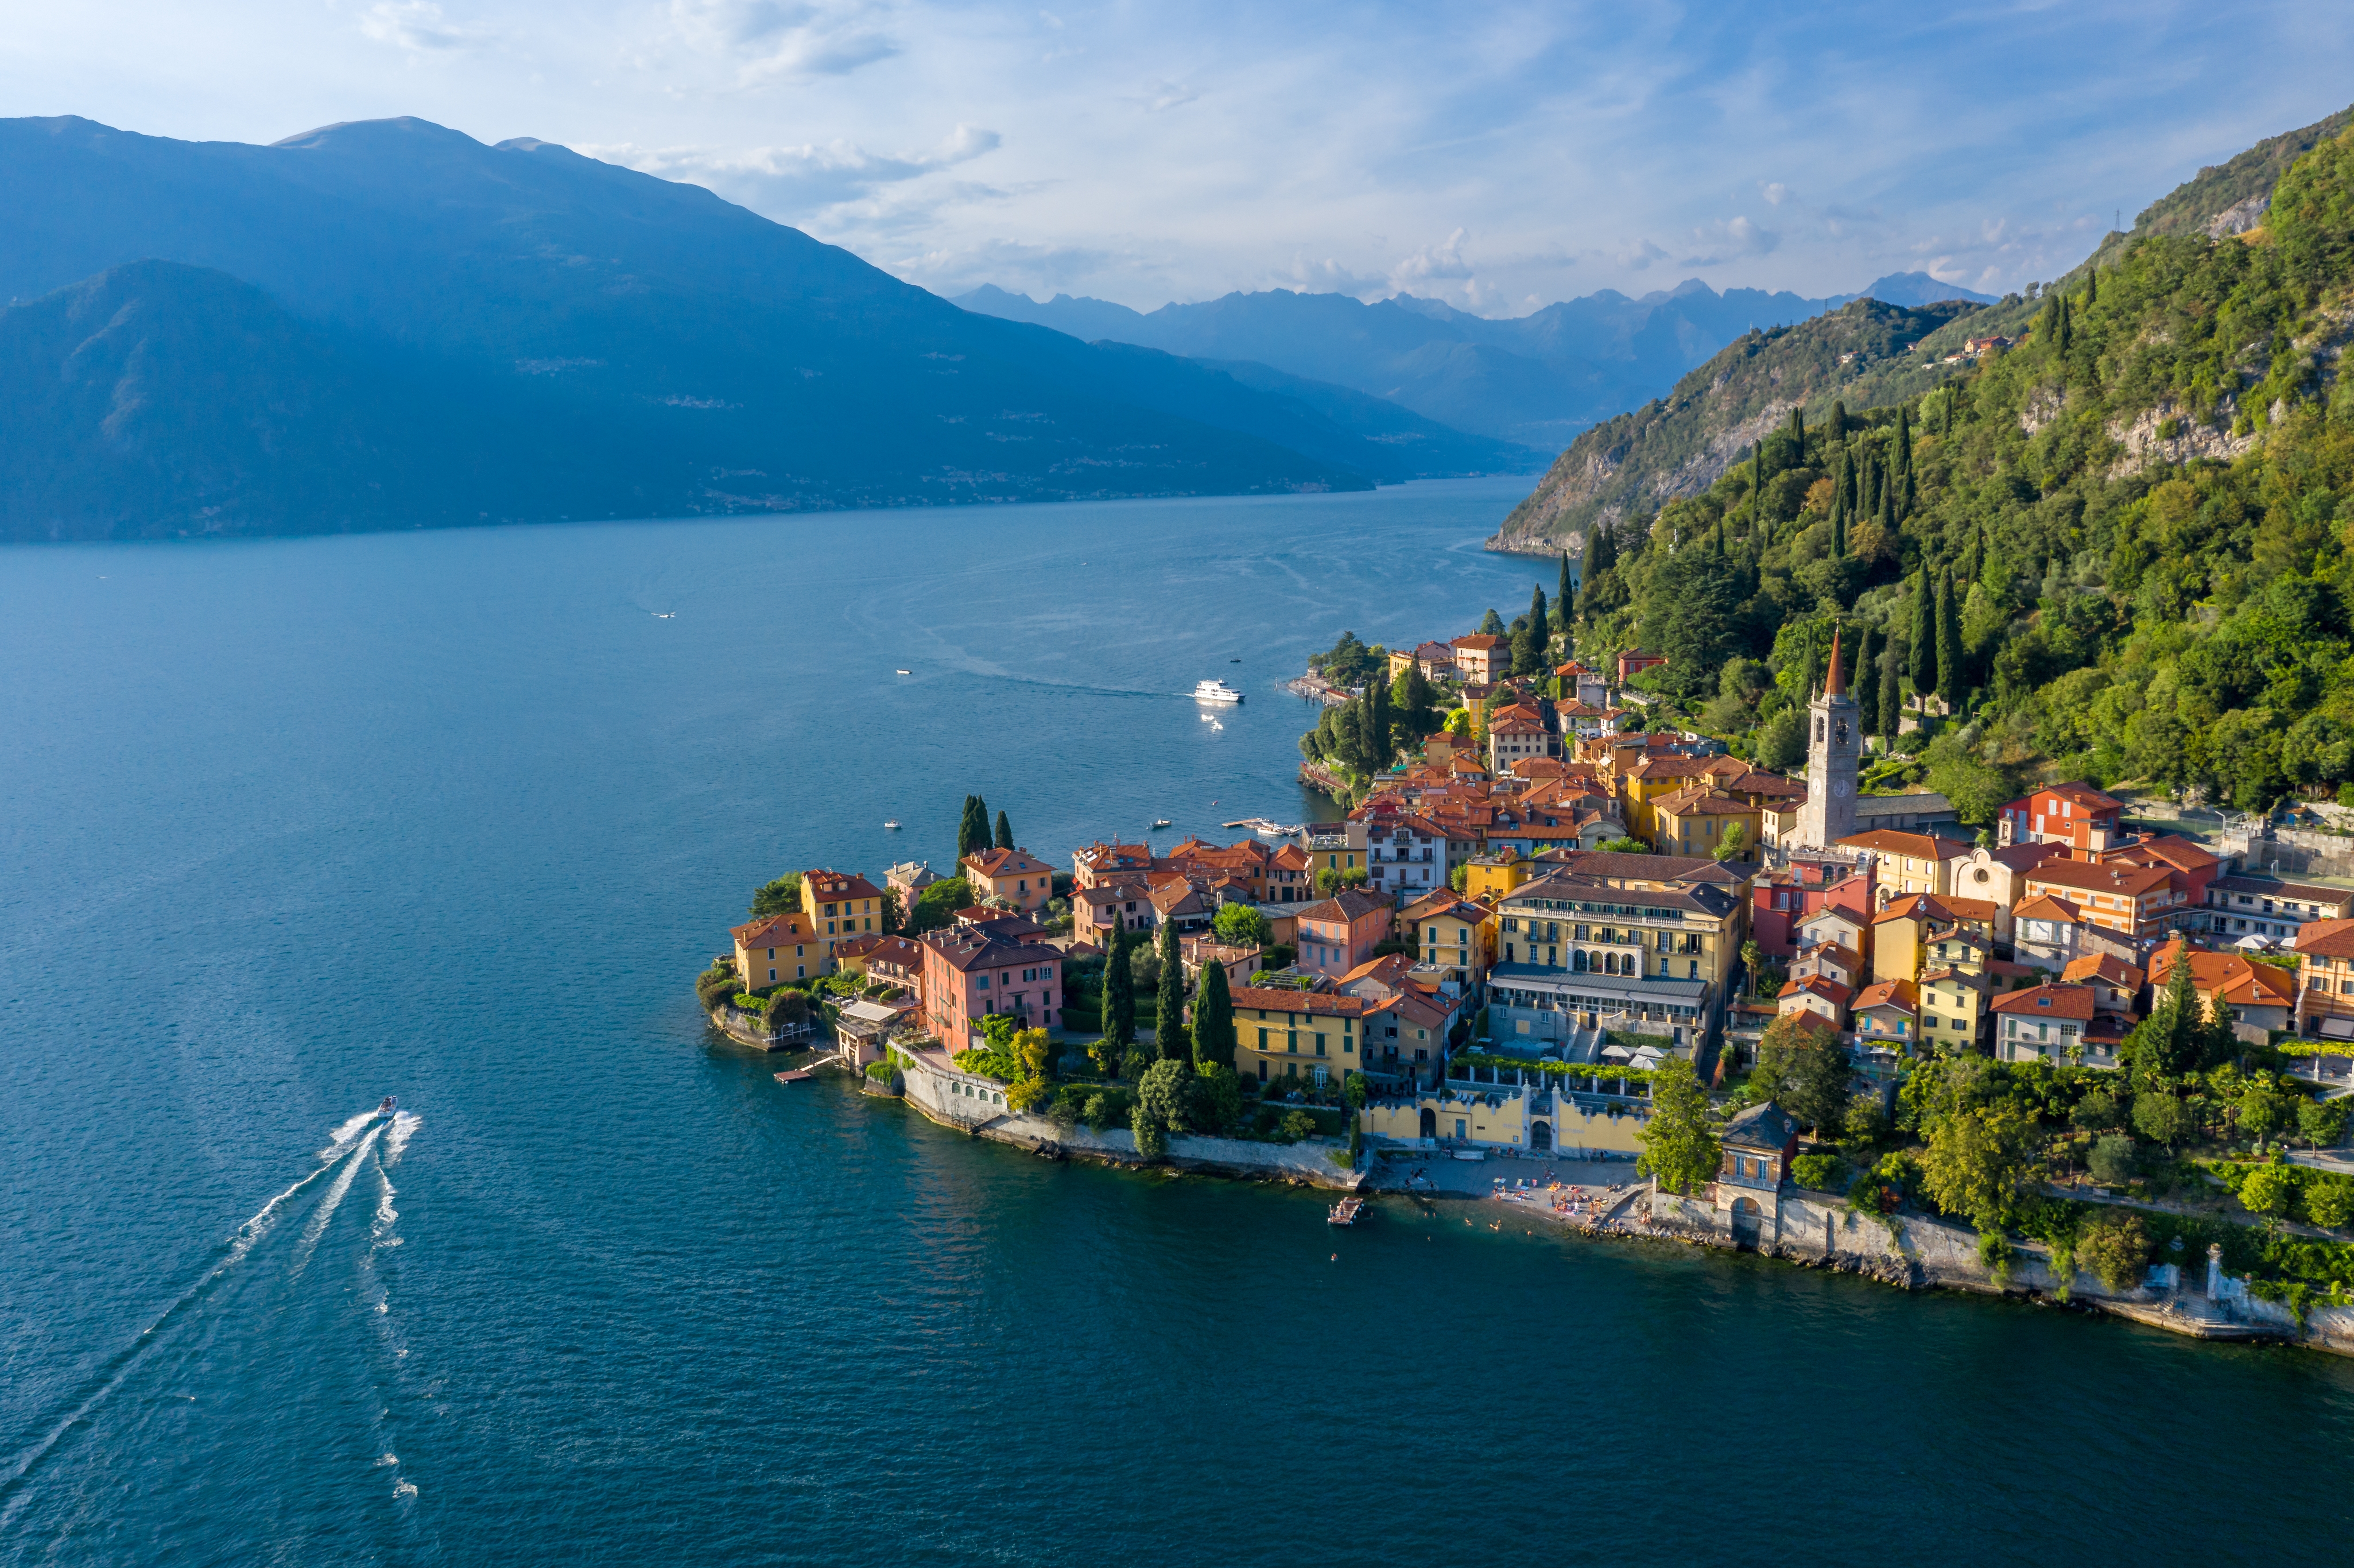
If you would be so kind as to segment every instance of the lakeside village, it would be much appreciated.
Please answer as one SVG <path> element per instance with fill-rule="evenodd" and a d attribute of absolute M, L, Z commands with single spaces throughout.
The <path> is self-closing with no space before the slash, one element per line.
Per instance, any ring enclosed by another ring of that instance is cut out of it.
<path fill-rule="evenodd" d="M 812 1050 L 938 1121 L 1044 1152 L 1373 1191 L 1478 1193 L 1547 1223 L 1743 1247 L 1891 1279 L 2072 1300 L 2204 1338 L 2284 1338 L 2354 1354 L 2354 1160 L 2342 1157 L 2354 1041 L 2354 885 L 2243 874 L 2246 842 L 2136 819 L 2137 805 L 2075 781 L 2038 789 L 1972 834 L 1940 794 L 1862 789 L 1863 728 L 1839 644 L 1807 688 L 1804 776 L 1763 770 L 1705 736 L 1643 725 L 1638 652 L 1601 672 L 1551 660 L 1524 620 L 1396 653 L 1343 640 L 1295 686 L 1329 705 L 1303 744 L 1303 778 L 1343 802 L 1345 816 L 1293 829 L 1252 820 L 1238 842 L 1088 842 L 1061 870 L 1020 846 L 1006 815 L 968 798 L 951 876 L 913 861 L 868 876 L 815 868 L 769 882 L 696 988 L 716 1027 L 749 1046 Z"/>

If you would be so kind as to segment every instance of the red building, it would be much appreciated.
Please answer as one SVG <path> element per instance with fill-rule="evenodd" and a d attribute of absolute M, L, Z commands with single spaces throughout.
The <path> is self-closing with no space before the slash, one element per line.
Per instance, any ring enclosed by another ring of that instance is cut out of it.
<path fill-rule="evenodd" d="M 1346 889 L 1332 897 L 1301 909 L 1298 916 L 1298 966 L 1339 980 L 1374 956 L 1372 949 L 1391 935 L 1396 909 L 1390 898 L 1362 889 Z"/>
<path fill-rule="evenodd" d="M 2049 787 L 2001 807 L 1999 817 L 1999 843 L 2057 842 L 2077 853 L 2105 851 L 2121 841 L 2123 803 L 2078 780 Z"/>
<path fill-rule="evenodd" d="M 1828 906 L 1842 908 L 1867 925 L 1872 916 L 1873 884 L 1869 869 L 1859 874 L 1842 864 L 1795 859 L 1789 868 L 1761 873 L 1752 883 L 1751 936 L 1767 956 L 1787 960 L 1797 953 L 1798 926 L 1808 916 Z"/>
<path fill-rule="evenodd" d="M 1006 938 L 989 926 L 960 926 L 924 935 L 922 997 L 927 1028 L 952 1052 L 963 1050 L 979 1035 L 978 1020 L 993 1013 L 1012 1014 L 1022 1027 L 1059 1028 L 1062 953 L 1041 943 Z"/>
<path fill-rule="evenodd" d="M 1617 662 L 1617 684 L 1625 685 L 1637 673 L 1646 669 L 1666 663 L 1668 660 L 1665 655 L 1635 652 L 1619 653 Z"/>

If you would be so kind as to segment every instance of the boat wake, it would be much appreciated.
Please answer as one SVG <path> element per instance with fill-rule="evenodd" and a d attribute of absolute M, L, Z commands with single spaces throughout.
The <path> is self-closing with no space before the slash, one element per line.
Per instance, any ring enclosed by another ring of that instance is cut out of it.
<path fill-rule="evenodd" d="M 371 1234 L 375 1246 L 399 1245 L 389 1234 L 398 1215 L 390 1205 L 394 1191 L 386 1171 L 422 1123 L 415 1114 L 403 1112 L 387 1119 L 380 1107 L 353 1116 L 332 1131 L 327 1146 L 318 1151 L 319 1164 L 270 1199 L 216 1246 L 202 1273 L 174 1298 L 136 1338 L 111 1355 L 60 1404 L 66 1414 L 44 1427 L 42 1435 L 0 1468 L 0 1534 L 4 1534 L 29 1495 L 28 1483 L 73 1433 L 88 1425 L 113 1393 L 176 1337 L 167 1331 L 200 1309 L 223 1281 L 273 1234 L 306 1191 L 325 1177 L 331 1180 L 297 1242 L 289 1277 L 300 1277 L 363 1166 L 375 1168 L 382 1185 Z M 389 1310 L 379 1297 L 378 1313 Z"/>

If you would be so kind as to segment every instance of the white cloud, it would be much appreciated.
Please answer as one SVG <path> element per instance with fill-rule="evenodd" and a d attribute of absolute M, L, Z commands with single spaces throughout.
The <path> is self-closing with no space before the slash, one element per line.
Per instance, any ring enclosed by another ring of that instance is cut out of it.
<path fill-rule="evenodd" d="M 365 36 L 378 42 L 390 44 L 414 53 L 441 52 L 472 48 L 487 40 L 487 31 L 475 26 L 450 23 L 440 5 L 429 0 L 380 0 L 359 16 L 359 28 Z"/>
<path fill-rule="evenodd" d="M 887 12 L 880 5 L 862 2 L 803 4 L 797 0 L 670 0 L 673 33 L 692 49 L 733 63 L 739 86 L 758 86 L 773 80 L 801 80 L 843 75 L 901 52 Z"/>
<path fill-rule="evenodd" d="M 1789 196 L 1789 191 L 1785 184 L 1778 182 L 1760 182 L 1758 188 L 1763 198 L 1771 206 L 1779 207 Z"/>
<path fill-rule="evenodd" d="M 727 153 L 693 146 L 647 149 L 625 145 L 579 148 L 582 154 L 668 178 L 701 184 L 770 215 L 790 219 L 869 196 L 885 186 L 903 183 L 981 157 L 1002 144 L 998 132 L 959 123 L 936 149 L 927 153 L 879 155 L 848 141 L 751 148 Z"/>

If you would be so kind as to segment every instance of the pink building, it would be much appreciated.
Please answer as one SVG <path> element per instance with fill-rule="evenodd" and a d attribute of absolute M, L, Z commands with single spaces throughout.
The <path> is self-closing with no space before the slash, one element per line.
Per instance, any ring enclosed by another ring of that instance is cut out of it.
<path fill-rule="evenodd" d="M 1374 947 L 1390 937 L 1396 910 L 1391 899 L 1364 889 L 1346 889 L 1336 895 L 1301 909 L 1298 915 L 1298 966 L 1338 980 L 1373 958 Z"/>
<path fill-rule="evenodd" d="M 1060 1028 L 1061 952 L 1044 944 L 1003 937 L 987 926 L 959 926 L 924 935 L 922 994 L 926 1026 L 952 1052 L 965 1049 L 980 1036 L 977 1020 L 993 1013 L 1013 1014 L 1022 1027 Z"/>

